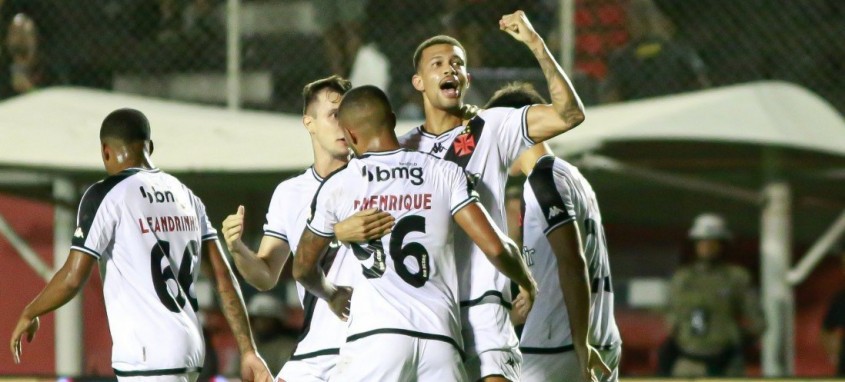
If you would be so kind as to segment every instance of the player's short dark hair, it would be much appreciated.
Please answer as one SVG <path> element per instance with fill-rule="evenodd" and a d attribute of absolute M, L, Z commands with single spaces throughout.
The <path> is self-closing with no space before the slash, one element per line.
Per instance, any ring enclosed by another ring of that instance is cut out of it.
<path fill-rule="evenodd" d="M 127 108 L 122 108 L 112 112 L 103 120 L 100 131 L 100 139 L 103 140 L 109 138 L 118 139 L 126 143 L 142 142 L 150 140 L 151 134 L 149 122 L 145 115 L 141 112 L 135 109 Z"/>
<path fill-rule="evenodd" d="M 488 101 L 484 108 L 503 107 L 509 107 L 518 108 L 529 105 L 538 104 L 546 104 L 547 102 L 531 84 L 526 82 L 512 82 L 497 90 Z"/>
<path fill-rule="evenodd" d="M 450 36 L 446 35 L 439 35 L 429 38 L 426 40 L 419 44 L 414 53 L 413 58 L 413 62 L 415 71 L 417 71 L 421 60 L 422 53 L 425 49 L 434 45 L 446 44 L 458 47 L 464 52 L 466 51 L 461 43 L 456 39 Z"/>
<path fill-rule="evenodd" d="M 330 90 L 338 93 L 342 95 L 351 89 L 352 86 L 350 81 L 338 75 L 332 75 L 332 76 L 314 81 L 304 86 L 302 94 L 303 98 L 303 114 L 306 114 L 309 106 L 316 101 L 318 93 L 324 90 Z"/>
<path fill-rule="evenodd" d="M 366 105 L 372 106 L 381 111 L 384 115 L 378 117 L 385 118 L 392 112 L 391 104 L 385 92 L 376 86 L 368 85 L 352 88 L 344 96 L 338 110 L 338 118 L 343 118 L 343 116 L 351 108 Z"/>

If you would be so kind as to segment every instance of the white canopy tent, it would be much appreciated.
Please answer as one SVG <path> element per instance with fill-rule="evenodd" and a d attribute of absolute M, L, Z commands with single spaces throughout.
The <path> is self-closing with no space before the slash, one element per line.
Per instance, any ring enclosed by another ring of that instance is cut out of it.
<path fill-rule="evenodd" d="M 772 147 L 820 156 L 825 164 L 834 158 L 845 168 L 845 120 L 821 98 L 799 87 L 783 83 L 765 82 L 629 103 L 589 108 L 585 124 L 551 141 L 556 153 L 570 157 L 588 153 L 607 155 L 629 152 L 641 173 L 665 184 L 703 190 L 738 188 L 738 192 L 724 192 L 762 206 L 761 252 L 767 317 L 771 320 L 764 347 L 764 368 L 767 375 L 782 375 L 791 372 L 791 289 L 786 280 L 791 246 L 790 185 L 782 179 L 760 184 L 744 182 L 739 186 L 692 179 L 646 168 L 655 148 L 659 153 L 670 152 L 669 146 L 680 143 L 681 155 L 698 145 L 737 144 L 758 149 Z M 210 173 L 229 182 L 241 183 L 259 174 L 299 171 L 312 163 L 311 143 L 297 116 L 231 110 L 86 89 L 58 88 L 43 90 L 0 103 L 0 188 L 8 189 L 30 184 L 52 185 L 55 199 L 69 205 L 78 197 L 74 185 L 102 176 L 97 135 L 100 122 L 110 111 L 123 107 L 137 108 L 149 116 L 156 145 L 155 163 L 169 173 L 191 175 Z M 79 303 L 63 308 L 57 320 L 57 372 L 68 376 L 81 372 Z M 66 256 L 74 214 L 69 208 L 56 208 L 56 265 L 60 265 Z M 612 171 L 635 173 L 629 165 L 613 159 L 588 156 L 584 163 Z M 837 223 L 825 237 L 835 237 L 845 230 L 844 223 Z M 811 252 L 806 268 L 824 252 L 821 244 Z M 400 124 L 400 132 L 420 123 L 411 121 Z M 694 172 L 695 176 L 708 166 L 698 161 Z M 708 152 L 711 157 L 720 153 Z"/>

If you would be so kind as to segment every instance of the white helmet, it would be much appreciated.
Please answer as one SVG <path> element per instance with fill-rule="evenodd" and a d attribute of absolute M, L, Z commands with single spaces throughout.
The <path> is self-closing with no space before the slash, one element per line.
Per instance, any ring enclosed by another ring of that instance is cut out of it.
<path fill-rule="evenodd" d="M 692 227 L 689 232 L 689 238 L 693 240 L 715 239 L 724 240 L 728 240 L 732 238 L 732 234 L 727 228 L 725 221 L 720 215 L 713 213 L 703 213 L 696 217 Z"/>

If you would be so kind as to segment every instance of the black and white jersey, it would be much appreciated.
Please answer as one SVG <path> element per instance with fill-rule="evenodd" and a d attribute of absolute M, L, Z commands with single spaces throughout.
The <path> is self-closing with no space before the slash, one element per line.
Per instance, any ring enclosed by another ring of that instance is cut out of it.
<path fill-rule="evenodd" d="M 507 231 L 504 203 L 506 182 L 509 168 L 524 150 L 533 144 L 527 133 L 526 117 L 529 106 L 518 109 L 508 108 L 494 108 L 481 111 L 464 126 L 460 126 L 439 135 L 428 134 L 420 126 L 400 137 L 400 144 L 407 149 L 429 153 L 437 157 L 451 161 L 463 168 L 473 182 L 481 203 L 485 206 L 495 224 L 503 231 Z M 461 231 L 455 235 L 456 253 L 470 256 L 459 256 L 458 268 L 460 273 L 460 297 L 462 306 L 470 306 L 481 302 L 486 298 L 497 299 L 509 308 L 511 299 L 508 281 L 486 258 L 482 251 Z"/>
<path fill-rule="evenodd" d="M 203 365 L 204 343 L 196 313 L 198 308 L 194 286 L 200 267 L 201 242 L 205 240 L 217 240 L 217 233 L 211 225 L 202 202 L 176 178 L 157 169 L 130 168 L 90 186 L 81 199 L 76 225 L 71 248 L 99 258 L 105 305 L 113 343 L 112 364 L 117 376 L 176 374 L 195 370 Z"/>
<path fill-rule="evenodd" d="M 369 153 L 353 160 L 344 168 L 326 179 L 314 199 L 308 228 L 319 236 L 332 237 L 334 225 L 360 210 L 378 208 L 393 215 L 396 221 L 391 234 L 363 245 L 352 244 L 353 255 L 360 261 L 359 271 L 365 279 L 357 284 L 352 297 L 347 340 L 351 341 L 374 334 L 391 333 L 445 341 L 462 351 L 457 276 L 453 246 L 453 214 L 476 200 L 463 171 L 456 165 L 424 153 L 400 149 L 392 151 Z"/>
<path fill-rule="evenodd" d="M 558 276 L 558 263 L 546 235 L 554 229 L 566 224 L 578 224 L 591 283 L 591 302 L 590 327 L 588 340 L 593 346 L 604 347 L 621 343 L 613 312 L 614 299 L 607 248 L 598 203 L 593 189 L 577 168 L 561 159 L 545 155 L 538 162 L 526 181 L 524 189 L 523 255 L 542 293 L 541 297 L 536 300 L 523 329 L 520 346 L 524 353 L 564 350 L 572 346 L 571 331 Z"/>
<path fill-rule="evenodd" d="M 274 192 L 266 216 L 264 235 L 281 239 L 289 244 L 291 252 L 295 254 L 302 233 L 310 215 L 310 204 L 323 180 L 312 167 L 300 175 L 280 183 Z M 301 285 L 297 283 L 297 292 L 305 313 L 305 322 L 295 351 L 291 359 L 298 360 L 321 355 L 338 354 L 340 345 L 345 342 L 346 332 L 346 323 L 342 321 L 331 311 L 326 302 L 307 292 Z M 320 264 L 328 280 L 336 285 L 354 286 L 359 274 L 357 260 L 351 257 L 350 249 L 333 243 L 320 260 Z"/>

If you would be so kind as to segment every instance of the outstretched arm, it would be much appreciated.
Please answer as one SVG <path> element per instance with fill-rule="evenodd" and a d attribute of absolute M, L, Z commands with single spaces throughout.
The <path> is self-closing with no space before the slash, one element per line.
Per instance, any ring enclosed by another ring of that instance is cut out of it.
<path fill-rule="evenodd" d="M 318 263 L 321 256 L 326 250 L 331 242 L 331 238 L 318 235 L 306 227 L 300 239 L 294 259 L 293 270 L 293 277 L 310 292 L 319 298 L 326 300 L 334 313 L 344 321 L 348 318 L 349 311 L 349 301 L 351 297 L 352 289 L 348 287 L 338 287 L 328 281 Z"/>
<path fill-rule="evenodd" d="M 585 119 L 584 107 L 571 82 L 552 55 L 542 38 L 534 29 L 523 11 L 517 11 L 511 14 L 504 15 L 499 22 L 500 29 L 506 32 L 529 48 L 539 63 L 547 83 L 550 96 L 552 101 L 552 105 L 534 105 L 527 111 L 527 128 L 529 137 L 536 143 L 552 138 L 577 126 Z"/>
<path fill-rule="evenodd" d="M 503 233 L 495 226 L 487 213 L 478 202 L 472 202 L 454 214 L 454 218 L 457 223 L 484 253 L 492 264 L 501 272 L 519 285 L 522 291 L 528 299 L 525 306 L 514 307 L 526 315 L 530 310 L 537 292 L 537 286 L 517 246 Z"/>
<path fill-rule="evenodd" d="M 220 299 L 222 310 L 236 339 L 242 360 L 241 371 L 243 380 L 272 381 L 272 377 L 264 362 L 257 353 L 240 288 L 228 262 L 222 253 L 218 240 L 205 240 L 202 246 L 202 253 L 205 254 L 213 272 L 213 276 Z"/>
<path fill-rule="evenodd" d="M 93 268 L 97 261 L 93 256 L 76 250 L 71 250 L 67 259 L 63 266 L 51 279 L 46 286 L 25 308 L 22 312 L 11 337 L 10 346 L 15 363 L 19 363 L 22 350 L 21 339 L 25 332 L 27 335 L 27 343 L 32 340 L 39 326 L 38 317 L 61 307 L 77 295 L 87 281 Z"/>
<path fill-rule="evenodd" d="M 611 372 L 597 353 L 588 343 L 589 320 L 591 307 L 590 302 L 589 276 L 585 257 L 583 253 L 580 233 L 577 224 L 570 222 L 554 229 L 546 235 L 558 262 L 558 271 L 560 286 L 571 325 L 572 338 L 576 353 L 581 361 L 582 372 L 586 380 L 592 380 L 592 369 L 597 368 L 607 373 Z"/>
<path fill-rule="evenodd" d="M 277 283 L 283 267 L 287 260 L 290 252 L 289 243 L 279 238 L 265 235 L 262 239 L 257 253 L 252 251 L 242 240 L 244 229 L 244 207 L 240 205 L 236 213 L 228 216 L 222 223 L 222 232 L 229 251 L 232 255 L 235 265 L 240 273 L 249 284 L 260 290 L 265 291 L 274 287 Z"/>

